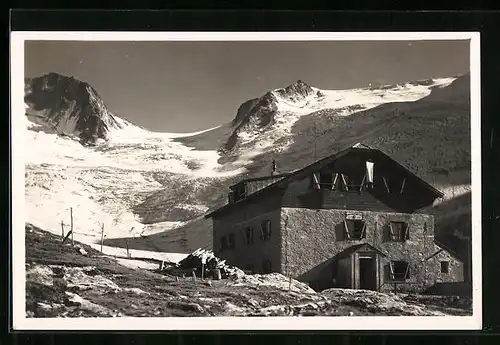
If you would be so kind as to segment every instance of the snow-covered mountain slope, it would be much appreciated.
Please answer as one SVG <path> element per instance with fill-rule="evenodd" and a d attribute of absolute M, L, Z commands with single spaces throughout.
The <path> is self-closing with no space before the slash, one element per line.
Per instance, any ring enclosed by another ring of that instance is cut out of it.
<path fill-rule="evenodd" d="M 27 222 L 59 234 L 61 230 L 61 221 L 70 224 L 69 207 L 73 208 L 75 239 L 87 243 L 100 242 L 101 224 L 105 226 L 105 245 L 157 251 L 188 252 L 200 247 L 211 247 L 211 224 L 200 217 L 208 210 L 221 205 L 226 201 L 228 185 L 247 175 L 268 174 L 271 157 L 276 158 L 280 172 L 292 171 L 345 147 L 361 141 L 390 153 L 403 163 L 413 163 L 414 171 L 436 179 L 428 181 L 440 188 L 455 190 L 457 185 L 470 186 L 470 141 L 459 142 L 458 137 L 467 138 L 469 107 L 465 93 L 468 89 L 467 79 L 445 78 L 380 87 L 349 90 L 321 90 L 300 81 L 282 89 L 272 90 L 261 97 L 243 103 L 232 122 L 212 129 L 190 134 L 156 133 L 138 127 L 110 113 L 102 100 L 88 103 L 101 104 L 98 118 L 104 118 L 106 131 L 92 119 L 89 126 L 78 125 L 62 132 L 51 130 L 48 124 L 61 123 L 51 119 L 69 118 L 76 112 L 58 112 L 61 103 L 55 95 L 44 99 L 43 121 L 32 114 L 33 104 L 28 104 L 23 156 L 26 163 L 26 206 Z M 421 155 L 427 143 L 447 148 L 453 153 L 439 161 L 437 153 Z M 82 145 L 78 135 L 85 126 L 91 134 L 102 133 L 91 145 Z M 62 90 L 70 84 L 63 83 L 52 88 Z M 80 109 L 95 109 L 81 102 Z M 452 176 L 445 176 L 441 171 L 454 171 Z M 31 93 L 31 83 L 27 83 L 27 96 Z M 425 131 L 432 131 L 431 141 Z M 92 118 L 74 115 L 79 119 Z M 464 170 L 457 169 L 461 163 Z"/>
<path fill-rule="evenodd" d="M 346 90 L 321 90 L 307 84 L 300 80 L 290 86 L 267 93 L 261 98 L 241 107 L 233 124 L 234 130 L 224 147 L 229 153 L 234 152 L 238 155 L 245 147 L 253 146 L 259 149 L 254 154 L 262 152 L 271 147 L 280 146 L 282 151 L 295 140 L 292 128 L 303 116 L 327 110 L 333 116 L 347 116 L 374 108 L 382 104 L 402 102 L 413 102 L 428 96 L 434 88 L 442 88 L 451 84 L 456 78 L 440 78 L 438 79 L 384 86 L 377 88 L 365 88 Z M 230 154 L 225 157 L 235 157 Z"/>
<path fill-rule="evenodd" d="M 196 150 L 173 140 L 178 137 L 186 138 L 205 132 L 187 133 L 155 133 L 131 124 L 109 112 L 95 90 L 87 84 L 74 79 L 52 73 L 39 78 L 27 79 L 25 100 L 26 116 L 22 117 L 26 130 L 23 140 L 23 151 L 16 152 L 25 163 L 26 210 L 27 222 L 61 234 L 61 220 L 65 225 L 65 231 L 69 230 L 71 207 L 75 228 L 75 239 L 90 243 L 100 240 L 101 224 L 105 226 L 106 239 L 134 236 L 140 236 L 167 230 L 205 212 L 209 207 L 195 200 L 198 196 L 206 195 L 205 188 L 209 187 L 216 181 L 236 175 L 241 171 L 219 171 L 221 166 L 217 162 L 220 156 L 217 150 Z M 172 205 L 163 207 L 160 200 L 155 199 L 155 194 L 160 190 L 173 188 L 176 183 Z M 82 133 L 96 133 L 91 145 L 87 145 L 88 141 L 82 140 Z M 187 186 L 191 193 L 183 199 L 178 197 Z"/>

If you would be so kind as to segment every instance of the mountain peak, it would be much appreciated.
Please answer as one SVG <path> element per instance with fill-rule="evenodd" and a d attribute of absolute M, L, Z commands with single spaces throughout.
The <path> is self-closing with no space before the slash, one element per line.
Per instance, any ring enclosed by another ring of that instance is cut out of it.
<path fill-rule="evenodd" d="M 76 137 L 85 143 L 93 142 L 97 139 L 105 139 L 110 128 L 121 128 L 121 126 L 110 112 L 97 92 L 91 85 L 72 76 L 69 77 L 55 72 L 50 72 L 39 77 L 25 78 L 25 103 L 30 106 L 26 115 L 32 120 L 42 124 L 59 134 Z"/>
<path fill-rule="evenodd" d="M 284 88 L 281 88 L 274 91 L 279 95 L 279 96 L 287 98 L 305 97 L 311 95 L 315 93 L 314 89 L 308 84 L 300 79 L 294 83 Z"/>

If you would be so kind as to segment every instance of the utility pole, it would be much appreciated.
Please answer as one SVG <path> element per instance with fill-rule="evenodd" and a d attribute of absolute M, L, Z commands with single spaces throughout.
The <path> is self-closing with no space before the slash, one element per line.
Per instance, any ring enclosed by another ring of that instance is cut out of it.
<path fill-rule="evenodd" d="M 104 230 L 104 223 L 102 223 L 101 226 L 101 254 L 103 251 L 103 246 Z"/>
<path fill-rule="evenodd" d="M 316 148 L 317 142 L 316 144 L 317 138 L 317 134 L 316 121 L 313 121 L 313 157 L 315 162 L 316 160 L 317 152 L 317 146 Z"/>
<path fill-rule="evenodd" d="M 72 244 L 74 248 L 74 239 L 73 222 L 73 216 L 72 207 L 70 207 L 70 211 L 71 225 L 71 232 Z"/>
<path fill-rule="evenodd" d="M 61 221 L 61 225 L 62 235 L 62 239 L 64 239 L 64 223 L 62 219 Z"/>

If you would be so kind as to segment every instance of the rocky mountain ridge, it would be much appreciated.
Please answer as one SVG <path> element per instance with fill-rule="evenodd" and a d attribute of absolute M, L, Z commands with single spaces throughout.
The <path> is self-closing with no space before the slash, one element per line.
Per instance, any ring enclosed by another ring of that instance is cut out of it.
<path fill-rule="evenodd" d="M 26 115 L 36 122 L 59 134 L 77 138 L 84 144 L 93 144 L 99 139 L 107 139 L 107 134 L 110 129 L 119 129 L 125 126 L 126 122 L 117 118 L 111 113 L 98 93 L 92 86 L 73 77 L 69 77 L 55 73 L 49 73 L 39 77 L 25 79 L 25 102 L 27 106 Z"/>

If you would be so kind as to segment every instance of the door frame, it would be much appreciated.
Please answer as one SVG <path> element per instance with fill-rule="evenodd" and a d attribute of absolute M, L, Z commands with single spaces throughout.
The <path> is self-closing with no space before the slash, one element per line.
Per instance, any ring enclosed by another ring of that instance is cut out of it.
<path fill-rule="evenodd" d="M 360 259 L 369 258 L 374 260 L 375 270 L 375 292 L 380 285 L 380 265 L 379 254 L 374 251 L 364 251 L 362 252 L 357 252 L 353 253 L 352 258 L 352 289 L 360 289 Z"/>

